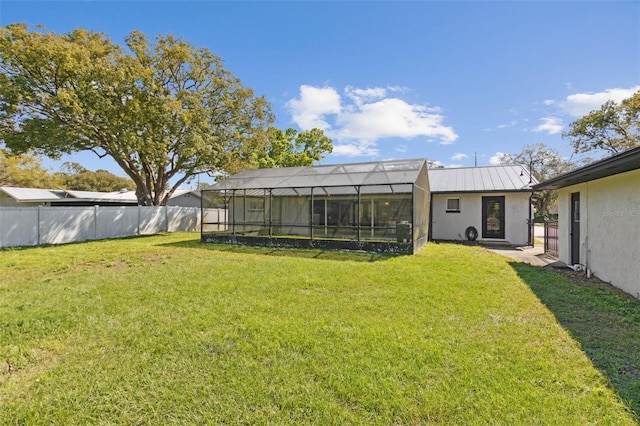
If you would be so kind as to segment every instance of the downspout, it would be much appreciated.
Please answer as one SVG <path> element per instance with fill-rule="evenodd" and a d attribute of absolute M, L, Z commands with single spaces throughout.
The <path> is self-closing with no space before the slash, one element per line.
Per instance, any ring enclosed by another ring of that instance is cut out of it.
<path fill-rule="evenodd" d="M 433 194 L 431 191 L 429 194 L 430 201 L 429 206 L 429 222 L 428 237 L 428 241 L 433 241 L 432 235 L 432 231 L 433 225 L 432 226 L 433 214 Z"/>
<path fill-rule="evenodd" d="M 534 231 L 534 225 L 532 215 L 533 206 L 532 203 L 532 199 L 535 191 L 531 191 L 531 193 L 529 199 L 529 204 L 528 209 L 529 213 L 528 228 L 528 240 L 529 238 L 528 244 L 532 246 L 533 247 L 535 247 Z"/>
<path fill-rule="evenodd" d="M 585 206 L 580 205 L 581 218 L 584 216 L 582 212 L 586 212 L 586 220 L 585 227 L 586 229 L 584 233 L 581 232 L 581 235 L 585 235 L 584 243 L 585 247 L 585 264 L 584 266 L 585 272 L 590 278 L 591 272 L 589 268 L 590 264 L 589 231 L 589 211 L 588 207 L 589 201 L 589 191 L 588 186 L 589 182 L 587 180 L 585 190 L 586 194 Z M 581 204 L 583 203 L 581 199 Z"/>
<path fill-rule="evenodd" d="M 532 221 L 532 199 L 535 191 L 532 190 L 529 198 L 528 217 L 529 215 L 528 228 L 528 244 L 533 247 L 535 246 L 534 235 L 534 225 Z M 529 163 L 529 187 L 531 190 L 532 180 L 532 159 Z"/>

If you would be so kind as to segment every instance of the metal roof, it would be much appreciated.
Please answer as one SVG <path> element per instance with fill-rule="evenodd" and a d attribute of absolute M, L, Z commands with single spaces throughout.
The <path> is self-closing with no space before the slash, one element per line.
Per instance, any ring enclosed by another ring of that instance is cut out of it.
<path fill-rule="evenodd" d="M 138 202 L 135 191 L 100 192 L 90 191 L 85 191 L 67 190 L 66 192 L 71 198 L 80 200 L 95 201 L 104 201 L 127 202 L 135 204 Z"/>
<path fill-rule="evenodd" d="M 266 189 L 328 187 L 360 186 L 369 185 L 391 185 L 410 184 L 416 181 L 421 170 L 426 167 L 426 161 L 422 159 L 413 159 L 411 160 L 395 160 L 361 163 L 279 168 L 246 170 L 230 177 L 210 187 L 211 190 Z"/>
<path fill-rule="evenodd" d="M 640 169 L 640 146 L 619 154 L 603 159 L 585 166 L 550 179 L 534 186 L 534 190 L 553 190 L 610 176 L 638 169 Z"/>
<path fill-rule="evenodd" d="M 135 191 L 98 192 L 90 191 L 62 190 L 45 189 L 23 188 L 1 186 L 0 190 L 18 202 L 44 202 L 71 203 L 80 201 L 87 202 L 112 202 L 137 204 L 138 202 Z M 193 193 L 195 196 L 200 197 L 199 192 L 186 189 L 178 189 L 172 195 L 172 199 L 188 193 Z"/>
<path fill-rule="evenodd" d="M 531 192 L 531 186 L 537 183 L 537 180 L 529 174 L 527 167 L 522 165 L 505 165 L 499 166 L 456 168 L 429 169 L 428 173 L 431 193 L 481 192 L 512 192 L 516 191 Z"/>
<path fill-rule="evenodd" d="M 23 188 L 1 186 L 0 190 L 19 202 L 42 202 L 57 201 L 64 198 L 64 191 L 56 191 L 45 189 Z"/>

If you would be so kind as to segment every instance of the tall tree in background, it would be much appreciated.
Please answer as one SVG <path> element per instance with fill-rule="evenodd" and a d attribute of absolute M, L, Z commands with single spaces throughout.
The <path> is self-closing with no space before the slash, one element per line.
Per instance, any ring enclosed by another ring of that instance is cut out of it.
<path fill-rule="evenodd" d="M 58 177 L 42 166 L 41 158 L 27 154 L 15 155 L 11 155 L 5 150 L 0 147 L 0 186 L 6 186 L 36 188 L 48 189 L 61 187 L 62 183 Z"/>
<path fill-rule="evenodd" d="M 327 137 L 321 129 L 315 129 L 299 132 L 294 129 L 289 128 L 284 131 L 274 127 L 270 127 L 267 132 L 267 136 L 265 149 L 261 151 L 255 151 L 251 162 L 259 168 L 309 166 L 323 158 L 326 153 L 331 153 L 333 148 L 331 139 Z"/>
<path fill-rule="evenodd" d="M 257 97 L 222 65 L 222 60 L 207 49 L 199 49 L 171 36 L 159 36 L 152 45 L 141 32 L 134 31 L 125 39 L 127 51 L 112 42 L 106 35 L 79 29 L 63 35 L 30 29 L 23 23 L 0 28 L 0 138 L 11 151 L 19 153 L 31 150 L 56 158 L 62 154 L 90 150 L 100 157 L 110 156 L 135 183 L 139 203 L 143 205 L 163 205 L 181 184 L 201 173 L 232 173 L 247 166 L 244 162 L 251 152 L 266 150 L 266 129 L 272 118 L 268 102 L 262 97 Z"/>
<path fill-rule="evenodd" d="M 501 159 L 501 164 L 519 164 L 530 168 L 534 178 L 541 182 L 571 170 L 574 167 L 571 162 L 562 158 L 559 152 L 543 143 L 525 145 L 520 153 L 515 154 L 504 154 Z M 546 190 L 535 192 L 532 200 L 537 216 L 541 216 L 548 217 L 548 211 L 549 207 L 557 198 L 557 192 Z"/>
<path fill-rule="evenodd" d="M 85 191 L 112 192 L 119 191 L 123 189 L 130 190 L 137 188 L 131 179 L 117 176 L 106 170 L 99 169 L 95 171 L 91 171 L 76 163 L 63 163 L 64 172 L 60 172 L 56 174 L 59 178 L 64 188 L 72 190 Z"/>
<path fill-rule="evenodd" d="M 591 112 L 583 117 L 576 120 L 570 124 L 569 130 L 562 135 L 570 139 L 575 153 L 589 153 L 600 149 L 611 155 L 619 153 L 635 147 L 640 146 L 640 91 L 635 94 L 619 103 L 609 101 L 602 105 L 600 109 Z"/>

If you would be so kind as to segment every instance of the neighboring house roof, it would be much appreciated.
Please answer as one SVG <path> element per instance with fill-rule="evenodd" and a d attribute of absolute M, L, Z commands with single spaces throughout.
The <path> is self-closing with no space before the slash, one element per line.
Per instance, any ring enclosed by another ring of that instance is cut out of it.
<path fill-rule="evenodd" d="M 20 203 L 33 203 L 52 202 L 58 204 L 82 202 L 95 202 L 129 204 L 137 204 L 137 199 L 135 191 L 100 192 L 86 191 L 42 189 L 21 188 L 1 186 L 0 190 Z M 199 192 L 188 190 L 177 189 L 171 197 L 173 199 L 187 193 L 191 193 L 200 198 Z"/>
<path fill-rule="evenodd" d="M 172 195 L 171 199 L 174 199 L 178 197 L 182 196 L 186 194 L 189 194 L 198 198 L 202 197 L 200 191 L 191 190 L 187 189 L 176 189 Z"/>
<path fill-rule="evenodd" d="M 550 179 L 534 186 L 534 190 L 553 190 L 622 173 L 638 169 L 640 169 L 640 146 L 619 154 L 597 161 L 588 165 Z"/>
<path fill-rule="evenodd" d="M 432 193 L 484 192 L 532 192 L 531 186 L 537 183 L 537 180 L 529 174 L 529 170 L 524 165 L 505 165 L 501 166 L 472 167 L 460 168 L 451 168 L 429 169 L 429 179 L 430 189 Z"/>
<path fill-rule="evenodd" d="M 93 201 L 100 202 L 98 201 L 111 202 L 120 202 L 137 204 L 137 199 L 135 191 L 100 192 L 88 191 L 84 191 L 66 190 L 67 195 L 75 200 L 81 199 L 87 201 Z"/>
<path fill-rule="evenodd" d="M 18 202 L 45 202 L 56 201 L 64 198 L 62 191 L 58 191 L 43 189 L 21 188 L 1 186 L 0 190 Z"/>
<path fill-rule="evenodd" d="M 213 190 L 265 189 L 326 187 L 410 184 L 415 182 L 421 170 L 426 167 L 426 161 L 422 159 L 414 159 L 412 160 L 396 160 L 348 164 L 262 169 L 246 170 L 230 177 L 208 188 Z"/>

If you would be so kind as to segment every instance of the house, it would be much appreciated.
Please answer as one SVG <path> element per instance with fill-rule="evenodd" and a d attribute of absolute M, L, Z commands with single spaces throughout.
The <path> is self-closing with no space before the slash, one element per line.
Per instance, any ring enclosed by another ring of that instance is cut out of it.
<path fill-rule="evenodd" d="M 167 204 L 169 206 L 192 207 L 196 207 L 200 208 L 201 204 L 201 196 L 200 191 L 196 191 L 185 189 L 177 189 L 172 195 L 170 199 Z"/>
<path fill-rule="evenodd" d="M 431 194 L 431 215 L 430 232 L 432 240 L 477 240 L 484 243 L 497 242 L 519 246 L 531 244 L 532 239 L 530 223 L 532 216 L 531 196 L 533 191 L 531 185 L 537 183 L 526 167 L 521 165 L 507 165 L 503 166 L 429 169 L 429 179 Z"/>
<path fill-rule="evenodd" d="M 584 270 L 640 299 L 640 147 L 638 147 L 577 169 L 533 186 L 535 190 L 558 190 L 558 255 L 560 261 Z"/>
<path fill-rule="evenodd" d="M 385 161 L 349 164 L 250 170 L 243 171 L 202 191 L 203 220 L 202 241 L 238 244 L 361 250 L 379 252 L 413 253 L 427 242 L 429 221 L 429 185 L 426 160 L 418 159 Z"/>
<path fill-rule="evenodd" d="M 101 192 L 49 189 L 20 188 L 14 187 L 0 186 L 0 206 L 6 207 L 59 206 L 136 206 L 138 202 L 135 191 L 124 190 L 113 192 Z M 172 206 L 200 207 L 200 192 L 179 189 L 175 191 L 168 204 Z"/>

